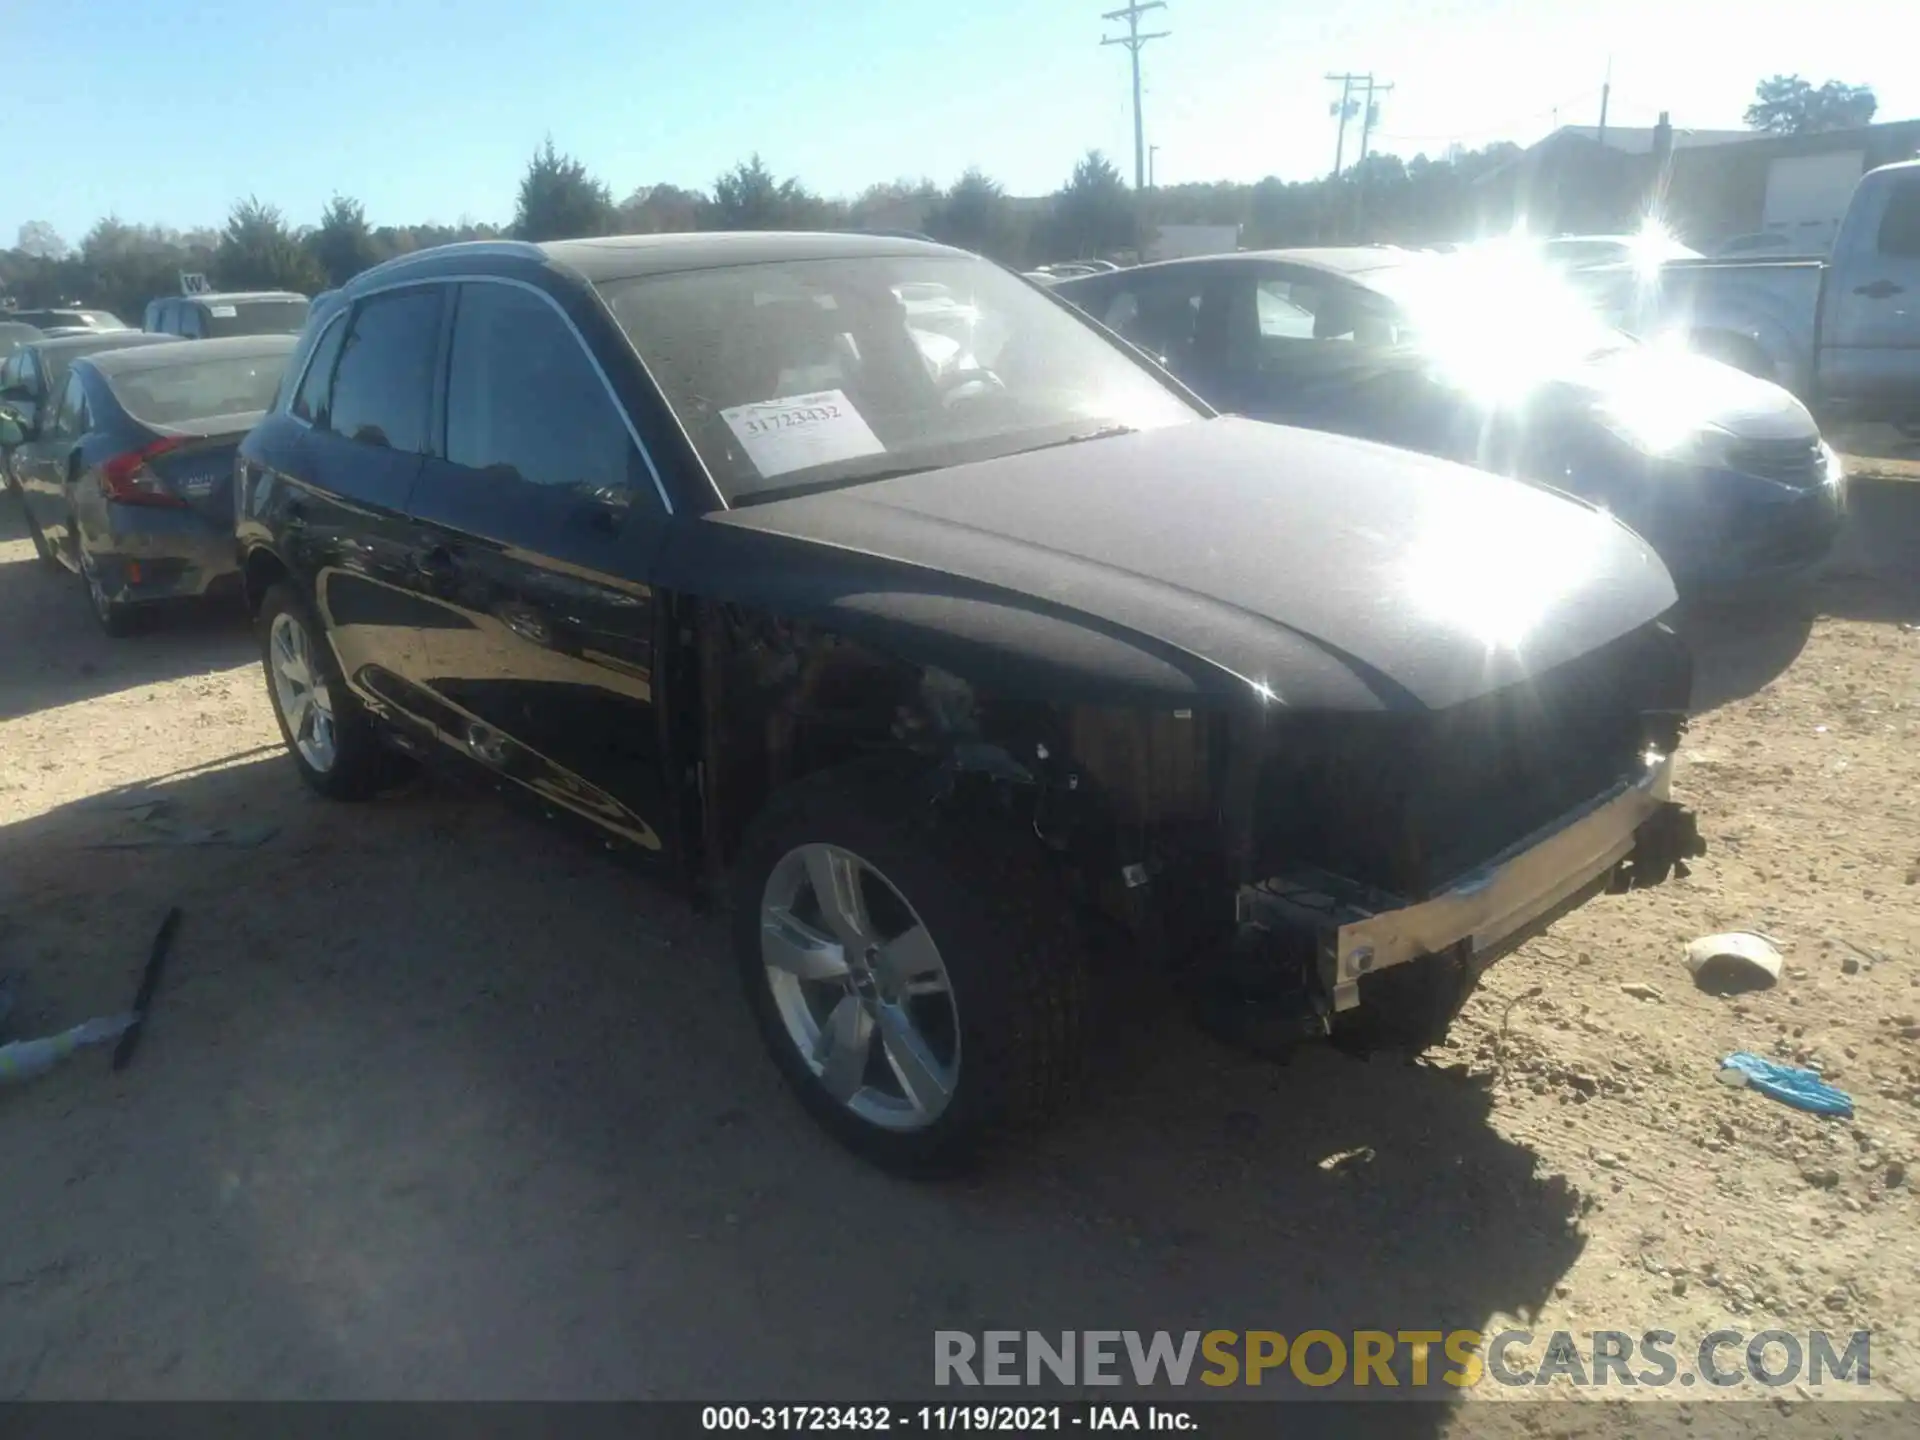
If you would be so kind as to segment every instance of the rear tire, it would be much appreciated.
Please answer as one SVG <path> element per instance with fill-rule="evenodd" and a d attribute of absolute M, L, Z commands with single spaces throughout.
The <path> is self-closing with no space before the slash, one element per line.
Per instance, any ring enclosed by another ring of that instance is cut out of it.
<path fill-rule="evenodd" d="M 91 612 L 103 632 L 111 638 L 125 638 L 135 633 L 145 617 L 137 607 L 109 600 L 84 548 L 79 542 L 77 526 L 70 518 L 69 529 L 77 562 L 77 573 L 87 594 Z"/>
<path fill-rule="evenodd" d="M 288 583 L 272 585 L 263 598 L 256 624 L 268 693 L 282 737 L 303 781 L 318 793 L 335 800 L 356 801 L 370 798 L 402 776 L 406 762 L 381 742 L 375 724 L 346 685 L 320 622 Z"/>
<path fill-rule="evenodd" d="M 1038 1126 L 1070 1099 L 1084 1064 L 1085 957 L 1072 906 L 1031 838 L 1002 819 L 968 815 L 960 802 L 934 807 L 898 770 L 851 768 L 821 773 L 777 793 L 748 829 L 732 876 L 733 940 L 746 997 L 773 1060 L 812 1117 L 852 1152 L 890 1172 L 926 1178 L 965 1170 L 1011 1133 Z M 827 912 L 814 876 L 850 876 L 855 902 Z M 797 979 L 796 954 L 815 974 Z M 860 924 L 842 929 L 851 912 Z"/>

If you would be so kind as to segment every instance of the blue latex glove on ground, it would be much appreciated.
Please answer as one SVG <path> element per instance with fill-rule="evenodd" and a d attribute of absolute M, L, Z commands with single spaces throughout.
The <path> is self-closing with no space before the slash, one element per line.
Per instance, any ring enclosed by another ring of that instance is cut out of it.
<path fill-rule="evenodd" d="M 1816 1073 L 1803 1068 L 1779 1063 L 1746 1052 L 1735 1052 L 1723 1058 L 1721 1067 L 1738 1071 L 1748 1077 L 1747 1086 L 1796 1108 L 1814 1113 L 1852 1118 L 1854 1110 L 1850 1095 L 1824 1082 Z"/>

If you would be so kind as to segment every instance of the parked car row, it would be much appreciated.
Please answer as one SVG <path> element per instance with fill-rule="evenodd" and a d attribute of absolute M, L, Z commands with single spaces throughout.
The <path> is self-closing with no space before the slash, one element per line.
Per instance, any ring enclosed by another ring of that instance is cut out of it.
<path fill-rule="evenodd" d="M 111 635 L 124 635 L 155 605 L 239 592 L 233 537 L 232 477 L 236 444 L 270 406 L 295 340 L 291 335 L 271 335 L 191 342 L 127 332 L 127 342 L 69 356 L 54 399 L 0 430 L 33 543 L 42 561 L 69 569 L 83 579 L 97 620 Z"/>
<path fill-rule="evenodd" d="M 1440 1036 L 1488 963 L 1596 892 L 1658 884 L 1702 847 L 1668 786 L 1691 687 L 1687 652 L 1663 621 L 1675 589 L 1648 543 L 1605 511 L 1483 470 L 1341 436 L 1219 415 L 1163 367 L 1065 303 L 982 258 L 906 237 L 750 233 L 461 244 L 390 260 L 316 300 L 298 342 L 153 339 L 74 357 L 50 425 L 17 447 L 37 516 L 83 487 L 70 519 L 41 524 L 48 548 L 76 547 L 97 602 L 157 553 L 141 507 L 223 533 L 256 623 L 266 687 L 294 769 L 323 796 L 369 798 L 419 762 L 475 775 L 646 864 L 687 896 L 728 901 L 737 976 L 770 1054 L 808 1112 L 859 1154 L 906 1173 L 952 1168 L 1055 1110 L 1081 1083 L 1098 990 L 1141 964 L 1169 970 L 1218 1026 L 1270 1046 L 1319 1037 L 1416 1049 Z M 1311 327 L 1318 310 L 1287 301 L 1277 323 Z"/>

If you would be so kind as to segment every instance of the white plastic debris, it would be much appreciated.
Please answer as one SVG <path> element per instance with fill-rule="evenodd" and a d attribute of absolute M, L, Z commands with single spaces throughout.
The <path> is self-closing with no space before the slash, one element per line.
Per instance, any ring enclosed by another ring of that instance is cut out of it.
<path fill-rule="evenodd" d="M 1698 938 L 1688 945 L 1685 960 L 1688 970 L 1702 987 L 1719 989 L 1762 988 L 1778 983 L 1782 967 L 1782 957 L 1773 943 L 1765 936 L 1749 932 L 1726 932 Z"/>
<path fill-rule="evenodd" d="M 79 1049 L 116 1040 L 136 1022 L 137 1015 L 128 1014 L 91 1019 L 53 1036 L 0 1045 L 0 1084 L 22 1081 L 42 1074 Z"/>

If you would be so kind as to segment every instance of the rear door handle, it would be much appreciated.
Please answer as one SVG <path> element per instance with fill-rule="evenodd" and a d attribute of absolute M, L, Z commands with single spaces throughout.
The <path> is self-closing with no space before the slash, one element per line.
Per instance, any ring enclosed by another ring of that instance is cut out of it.
<path fill-rule="evenodd" d="M 1868 284 L 1855 287 L 1854 293 L 1861 296 L 1877 299 L 1889 298 L 1904 291 L 1904 287 L 1890 280 L 1882 279 Z"/>

